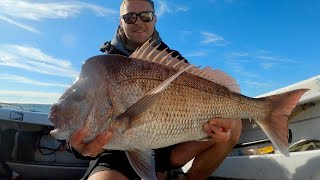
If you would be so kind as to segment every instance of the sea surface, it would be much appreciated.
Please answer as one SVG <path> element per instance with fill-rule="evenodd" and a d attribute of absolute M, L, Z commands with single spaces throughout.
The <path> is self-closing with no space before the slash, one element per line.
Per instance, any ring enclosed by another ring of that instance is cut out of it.
<path fill-rule="evenodd" d="M 0 102 L 0 108 L 2 108 L 14 110 L 20 110 L 34 112 L 45 113 L 49 113 L 50 109 L 52 105 L 50 104 L 27 104 L 9 103 L 4 103 Z"/>

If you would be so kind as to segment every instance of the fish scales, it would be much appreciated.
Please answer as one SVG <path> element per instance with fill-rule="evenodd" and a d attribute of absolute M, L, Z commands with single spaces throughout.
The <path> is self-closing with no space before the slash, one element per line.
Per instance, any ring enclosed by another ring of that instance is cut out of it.
<path fill-rule="evenodd" d="M 134 52 L 130 58 L 118 55 L 101 55 L 90 58 L 83 65 L 79 77 L 72 86 L 70 86 L 52 107 L 49 116 L 56 128 L 50 133 L 58 139 L 66 139 L 77 130 L 85 126 L 91 130 L 86 140 L 91 141 L 95 136 L 107 130 L 112 131 L 113 135 L 111 139 L 103 148 L 115 150 L 124 150 L 134 170 L 144 179 L 155 179 L 154 162 L 151 149 L 164 147 L 183 142 L 206 138 L 207 134 L 203 132 L 202 127 L 205 122 L 214 117 L 237 119 L 254 119 L 278 150 L 285 156 L 289 156 L 287 131 L 287 123 L 288 117 L 300 98 L 308 89 L 299 89 L 284 93 L 257 99 L 248 97 L 238 93 L 239 89 L 234 80 L 221 71 L 208 68 L 200 69 L 165 55 L 165 51 L 160 52 L 147 43 Z M 156 56 L 151 60 L 142 55 L 151 53 L 156 54 L 163 53 L 168 59 Z M 169 59 L 172 62 L 165 65 L 160 62 L 166 63 Z"/>
<path fill-rule="evenodd" d="M 222 86 L 190 74 L 181 74 L 168 88 L 162 95 L 158 102 L 146 112 L 143 113 L 139 119 L 134 121 L 126 134 L 122 138 L 127 139 L 130 146 L 134 148 L 151 149 L 162 147 L 190 140 L 205 138 L 206 134 L 202 131 L 201 126 L 209 119 L 213 117 L 236 118 L 246 118 L 248 114 L 259 114 L 259 112 L 253 113 L 259 109 L 268 109 L 265 105 L 257 100 L 248 98 L 239 94 L 234 93 Z M 112 72 L 117 85 L 118 92 L 121 93 L 116 97 L 122 97 L 122 101 L 127 103 L 123 109 L 127 109 L 149 91 L 176 72 L 176 70 L 170 69 L 160 65 L 151 63 L 142 64 L 136 63 L 123 63 L 120 70 Z M 107 145 L 112 148 L 112 141 Z M 186 128 L 189 124 L 192 125 L 190 129 Z M 254 103 L 250 103 L 246 101 L 258 101 Z M 133 135 L 135 140 L 131 140 Z M 118 60 L 114 63 L 123 61 Z M 116 68 L 109 67 L 111 70 Z M 244 115 L 242 112 L 248 112 Z"/>
<path fill-rule="evenodd" d="M 153 149 L 191 140 L 205 138 L 206 134 L 202 130 L 201 126 L 209 119 L 213 117 L 232 118 L 247 118 L 246 115 L 259 114 L 259 112 L 255 113 L 258 109 L 263 110 L 268 109 L 263 103 L 259 103 L 259 100 L 248 98 L 240 94 L 234 93 L 222 86 L 215 83 L 191 74 L 184 73 L 175 80 L 161 96 L 158 102 L 146 112 L 141 115 L 138 120 L 134 120 L 127 132 L 114 138 L 108 145 L 109 148 L 119 149 L 119 142 L 124 143 L 126 147 L 130 147 L 136 149 Z M 120 56 L 116 58 L 106 60 L 101 58 L 107 58 L 102 56 L 91 61 L 85 65 L 91 66 L 86 73 L 103 72 L 104 77 L 99 84 L 108 84 L 111 78 L 114 82 L 114 89 L 117 89 L 114 97 L 110 97 L 112 102 L 120 101 L 122 105 L 118 107 L 114 106 L 115 113 L 118 114 L 124 111 L 131 106 L 144 95 L 149 91 L 177 72 L 175 69 L 166 67 L 162 65 Z M 105 120 L 96 115 L 91 122 L 97 125 L 92 125 L 94 134 L 99 134 L 105 130 L 105 126 L 102 125 Z M 191 124 L 193 128 L 187 129 L 188 124 Z M 102 92 L 105 86 L 100 86 Z M 169 121 L 169 124 L 163 122 Z"/>
<path fill-rule="evenodd" d="M 180 88 L 169 87 L 167 91 L 162 96 L 160 100 L 148 111 L 142 114 L 142 116 L 137 123 L 134 123 L 130 130 L 130 136 L 136 134 L 139 136 L 138 141 L 145 143 L 151 140 L 151 146 L 147 147 L 137 142 L 128 141 L 132 143 L 132 146 L 137 145 L 135 148 L 144 148 L 151 149 L 168 146 L 169 145 L 192 140 L 200 139 L 206 137 L 206 135 L 202 130 L 202 125 L 209 119 L 213 117 L 229 117 L 240 118 L 236 111 L 238 109 L 232 108 L 225 108 L 227 103 L 218 104 L 216 106 L 208 100 L 204 101 L 198 99 L 204 95 L 210 96 L 210 94 L 199 91 L 198 92 L 190 88 L 186 88 L 177 95 L 177 92 L 182 89 Z M 221 99 L 223 102 L 222 98 L 216 95 L 216 99 Z M 191 128 L 185 128 L 189 126 L 190 124 Z M 130 137 L 126 137 L 126 139 L 130 139 Z M 182 103 L 185 101 L 189 103 Z M 157 141 L 157 144 L 153 143 Z M 174 94 L 173 96 L 169 94 Z M 172 136 L 167 136 L 169 134 Z"/>

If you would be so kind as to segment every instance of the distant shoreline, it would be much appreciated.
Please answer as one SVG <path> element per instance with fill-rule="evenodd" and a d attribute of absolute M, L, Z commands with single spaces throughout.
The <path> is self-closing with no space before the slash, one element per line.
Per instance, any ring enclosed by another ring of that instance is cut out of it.
<path fill-rule="evenodd" d="M 15 110 L 20 110 L 33 112 L 48 113 L 49 113 L 50 109 L 52 105 L 53 104 L 43 104 L 21 103 L 8 103 L 0 102 L 0 108 L 10 109 Z"/>

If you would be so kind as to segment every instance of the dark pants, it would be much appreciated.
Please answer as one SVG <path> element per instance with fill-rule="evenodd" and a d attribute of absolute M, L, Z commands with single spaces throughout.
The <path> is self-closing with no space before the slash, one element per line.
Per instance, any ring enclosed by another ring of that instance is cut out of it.
<path fill-rule="evenodd" d="M 97 159 L 91 161 L 87 170 L 83 178 L 81 179 L 88 179 L 89 176 L 97 172 L 105 170 L 114 170 L 119 172 L 125 176 L 129 179 L 141 179 L 131 166 L 124 151 L 117 151 L 114 150 L 110 151 L 106 151 L 100 155 Z M 172 169 L 170 162 L 171 147 L 165 147 L 167 148 L 156 149 L 155 152 L 155 164 L 156 172 L 164 172 Z"/>
<path fill-rule="evenodd" d="M 12 170 L 5 162 L 1 161 L 0 164 L 0 180 L 5 179 L 10 179 L 12 176 Z"/>

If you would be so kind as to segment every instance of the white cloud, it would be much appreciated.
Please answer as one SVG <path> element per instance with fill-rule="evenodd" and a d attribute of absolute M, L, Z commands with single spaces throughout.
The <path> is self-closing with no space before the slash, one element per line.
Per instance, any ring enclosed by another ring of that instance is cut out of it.
<path fill-rule="evenodd" d="M 75 48 L 77 45 L 77 37 L 76 39 L 75 35 L 71 34 L 65 34 L 61 37 L 61 41 L 64 46 L 68 48 Z"/>
<path fill-rule="evenodd" d="M 262 68 L 268 70 L 266 69 L 271 69 L 274 65 L 274 63 L 270 62 L 263 62 L 265 63 L 260 63 L 260 64 Z"/>
<path fill-rule="evenodd" d="M 257 88 L 266 89 L 273 87 L 276 85 L 274 82 L 270 81 L 267 82 L 264 80 L 268 73 L 273 72 L 270 70 L 277 68 L 281 66 L 286 67 L 290 66 L 295 63 L 299 63 L 297 61 L 287 58 L 274 55 L 273 52 L 264 50 L 258 50 L 253 52 L 237 51 L 231 52 L 226 55 L 227 63 L 230 68 L 239 75 L 247 80 L 242 81 L 248 86 Z"/>
<path fill-rule="evenodd" d="M 39 31 L 31 26 L 21 23 L 18 22 L 8 18 L 0 15 L 0 20 L 2 20 L 14 25 L 15 25 L 25 30 L 36 33 L 40 33 Z"/>
<path fill-rule="evenodd" d="M 170 10 L 166 2 L 162 1 L 158 1 L 159 5 L 158 9 L 157 7 L 156 9 L 156 13 L 158 17 L 162 16 L 163 14 L 170 11 Z"/>
<path fill-rule="evenodd" d="M 40 104 L 51 104 L 58 100 L 60 97 L 62 93 L 54 93 L 35 91 L 20 91 L 4 90 L 0 90 L 0 102 L 13 103 L 21 103 Z"/>
<path fill-rule="evenodd" d="M 35 28 L 25 24 L 17 21 L 16 19 L 34 21 L 40 21 L 46 19 L 64 19 L 76 16 L 83 12 L 91 11 L 95 13 L 96 15 L 101 16 L 113 15 L 117 13 L 117 11 L 98 6 L 93 4 L 76 1 L 62 2 L 58 2 L 54 1 L 50 2 L 37 2 L 25 0 L 21 0 L 17 1 L 13 0 L 0 0 L 0 20 L 2 20 L 15 25 L 26 30 L 33 32 L 39 32 Z"/>
<path fill-rule="evenodd" d="M 188 53 L 184 56 L 189 57 L 199 57 L 207 55 L 207 53 L 202 51 L 198 51 L 194 52 Z"/>
<path fill-rule="evenodd" d="M 89 10 L 94 12 L 100 16 L 104 16 L 117 13 L 117 11 L 109 9 L 104 8 L 99 6 L 87 3 L 75 1 L 70 2 L 58 2 L 54 1 L 45 3 L 39 3 L 30 1 L 22 0 L 17 1 L 9 0 L 2 0 L 0 3 L 0 11 L 5 15 L 18 18 L 38 21 L 44 19 L 56 19 L 67 18 L 75 16 L 79 14 L 83 11 Z"/>
<path fill-rule="evenodd" d="M 17 82 L 21 83 L 34 85 L 37 86 L 56 87 L 64 87 L 64 88 L 69 86 L 70 85 L 55 83 L 51 83 L 39 81 L 33 79 L 25 78 L 27 77 L 13 75 L 7 74 L 0 74 L 0 80 L 4 80 L 8 81 Z"/>
<path fill-rule="evenodd" d="M 159 17 L 165 14 L 166 13 L 173 13 L 182 12 L 180 11 L 185 12 L 189 10 L 189 8 L 187 6 L 174 4 L 172 2 L 168 3 L 166 1 L 160 0 L 155 2 L 158 7 L 156 9 L 156 13 L 158 17 Z M 170 7 L 169 5 L 170 3 Z"/>
<path fill-rule="evenodd" d="M 261 50 L 258 51 L 250 53 L 246 52 L 233 52 L 227 57 L 230 59 L 235 59 L 235 61 L 239 61 L 243 60 L 240 58 L 245 58 L 247 63 L 254 62 L 254 63 L 259 65 L 264 69 L 270 69 L 274 66 L 278 64 L 285 63 L 298 63 L 298 62 L 289 58 L 278 56 L 273 55 L 271 51 Z"/>
<path fill-rule="evenodd" d="M 231 4 L 236 3 L 236 0 L 223 0 L 222 2 L 226 3 L 227 4 Z M 220 4 L 221 0 L 209 0 L 210 3 L 218 3 L 219 2 Z"/>
<path fill-rule="evenodd" d="M 273 87 L 274 85 L 273 83 L 269 82 L 261 82 L 248 80 L 244 82 L 247 84 L 247 85 L 259 88 L 264 88 Z"/>
<path fill-rule="evenodd" d="M 257 74 L 250 72 L 251 70 L 250 68 L 246 68 L 244 64 L 239 62 L 236 62 L 230 61 L 226 63 L 233 69 L 233 71 L 240 75 L 251 78 L 253 78 L 257 77 Z"/>
<path fill-rule="evenodd" d="M 205 32 L 201 32 L 201 33 L 203 36 L 203 40 L 200 42 L 203 44 L 213 44 L 217 46 L 225 46 L 230 43 L 228 42 L 222 37 L 214 33 Z"/>
<path fill-rule="evenodd" d="M 276 56 L 268 55 L 258 55 L 254 56 L 254 57 L 261 60 L 276 62 L 292 63 L 297 63 L 296 61 L 288 58 Z"/>
<path fill-rule="evenodd" d="M 178 11 L 182 11 L 185 12 L 189 10 L 189 8 L 185 6 L 179 6 L 175 9 Z"/>
<path fill-rule="evenodd" d="M 69 61 L 56 58 L 53 57 L 44 53 L 39 49 L 32 47 L 28 46 L 14 45 L 0 45 L 0 66 L 6 66 L 24 69 L 29 71 L 36 72 L 44 74 L 51 75 L 66 77 L 72 77 L 74 78 L 78 76 L 78 72 L 77 72 L 71 67 L 71 63 Z"/>
<path fill-rule="evenodd" d="M 248 57 L 249 54 L 246 52 L 233 52 L 232 51 L 231 56 L 238 57 Z"/>

